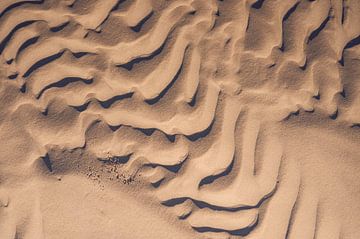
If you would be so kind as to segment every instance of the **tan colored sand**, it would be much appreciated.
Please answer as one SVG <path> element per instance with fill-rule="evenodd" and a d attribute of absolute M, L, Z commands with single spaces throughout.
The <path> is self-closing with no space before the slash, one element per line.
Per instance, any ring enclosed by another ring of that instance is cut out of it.
<path fill-rule="evenodd" d="M 107 239 L 199 239 L 203 238 L 236 239 L 360 239 L 360 1 L 352 0 L 24 0 L 1 0 L 0 8 L 0 239 L 82 238 Z"/>

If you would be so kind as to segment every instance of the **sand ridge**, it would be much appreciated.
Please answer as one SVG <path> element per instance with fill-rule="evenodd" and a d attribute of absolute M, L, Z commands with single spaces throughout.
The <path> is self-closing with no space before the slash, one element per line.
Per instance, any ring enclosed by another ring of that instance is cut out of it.
<path fill-rule="evenodd" d="M 2 0 L 0 4 L 0 156 L 0 238 L 252 238 L 257 239 L 304 238 L 356 238 L 360 236 L 358 192 L 359 167 L 360 85 L 359 81 L 360 65 L 360 2 L 347 0 L 222 0 L 178 0 L 174 1 L 124 0 Z M 90 226 L 89 219 L 101 221 L 97 228 Z M 65 218 L 76 221 L 73 225 L 63 222 Z M 115 226 L 120 219 L 123 226 Z M 48 191 L 58 196 L 47 196 Z M 144 214 L 144 220 L 136 218 Z"/>

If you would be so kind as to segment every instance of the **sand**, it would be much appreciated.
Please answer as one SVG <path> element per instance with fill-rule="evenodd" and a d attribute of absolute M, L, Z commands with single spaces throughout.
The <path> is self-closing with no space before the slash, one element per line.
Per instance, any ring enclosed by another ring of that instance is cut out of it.
<path fill-rule="evenodd" d="M 86 239 L 187 239 L 213 238 L 218 239 L 360 239 L 360 1 L 354 0 L 16 0 L 0 0 L 0 239 Z"/>

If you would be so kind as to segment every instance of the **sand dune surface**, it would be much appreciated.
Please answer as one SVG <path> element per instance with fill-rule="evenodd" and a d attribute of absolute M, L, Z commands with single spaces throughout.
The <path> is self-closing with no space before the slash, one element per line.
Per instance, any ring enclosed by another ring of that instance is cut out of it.
<path fill-rule="evenodd" d="M 159 238 L 268 239 L 360 239 L 360 1 L 354 0 L 1 0 L 0 8 L 0 239 L 76 238 L 151 239 Z"/>

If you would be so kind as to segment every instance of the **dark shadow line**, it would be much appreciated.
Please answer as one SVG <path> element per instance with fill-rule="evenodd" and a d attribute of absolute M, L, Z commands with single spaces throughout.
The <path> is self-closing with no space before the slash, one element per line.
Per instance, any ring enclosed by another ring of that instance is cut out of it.
<path fill-rule="evenodd" d="M 81 112 L 85 111 L 88 107 L 91 101 L 86 102 L 85 104 L 77 106 L 70 106 L 76 110 L 76 111 Z"/>
<path fill-rule="evenodd" d="M 138 33 L 146 22 L 151 18 L 154 13 L 152 10 L 148 15 L 143 18 L 138 24 L 132 27 L 130 27 L 131 30 Z"/>
<path fill-rule="evenodd" d="M 45 116 L 49 115 L 48 114 L 49 109 L 48 105 L 42 112 L 41 110 L 41 114 Z"/>
<path fill-rule="evenodd" d="M 289 220 L 285 237 L 285 239 L 288 239 L 291 231 L 291 227 L 293 224 L 294 218 L 294 214 L 296 213 L 298 202 L 299 202 L 300 194 L 299 192 L 300 188 L 298 188 L 298 191 L 296 199 L 290 213 L 290 217 Z"/>
<path fill-rule="evenodd" d="M 178 197 L 180 198 L 175 198 L 171 199 L 161 202 L 161 204 L 168 207 L 172 207 L 180 204 L 184 202 L 189 198 L 185 197 Z"/>
<path fill-rule="evenodd" d="M 262 6 L 265 0 L 258 0 L 250 6 L 255 9 L 260 9 Z"/>
<path fill-rule="evenodd" d="M 8 6 L 8 7 L 3 10 L 0 14 L 0 18 L 4 15 L 9 11 L 15 8 L 25 4 L 40 4 L 44 3 L 44 0 L 40 0 L 38 1 L 25 1 L 17 2 Z"/>
<path fill-rule="evenodd" d="M 334 113 L 329 116 L 330 119 L 335 120 L 337 119 L 339 111 L 338 113 L 338 108 Z"/>
<path fill-rule="evenodd" d="M 199 184 L 199 188 L 203 186 L 204 185 L 213 183 L 213 182 L 219 178 L 226 176 L 232 171 L 235 160 L 234 156 L 231 162 L 224 171 L 216 175 L 211 175 L 206 177 L 201 180 Z"/>
<path fill-rule="evenodd" d="M 308 39 L 307 44 L 309 44 L 309 42 L 316 38 L 320 33 L 326 26 L 329 20 L 330 20 L 330 16 L 328 15 L 324 21 L 322 22 L 320 26 L 311 33 Z"/>
<path fill-rule="evenodd" d="M 155 167 L 160 167 L 164 168 L 169 171 L 175 173 L 177 173 L 188 158 L 188 155 L 184 160 L 177 164 L 173 165 L 166 165 L 156 164 L 152 163 L 146 165 L 148 166 Z"/>
<path fill-rule="evenodd" d="M 353 47 L 360 44 L 360 35 L 358 35 L 358 36 L 348 42 L 343 49 L 342 53 L 341 58 L 339 61 L 339 62 L 343 67 L 344 65 L 344 52 L 345 50 Z"/>
<path fill-rule="evenodd" d="M 20 47 L 16 55 L 17 56 L 24 50 L 31 45 L 35 44 L 38 41 L 39 37 L 40 36 L 36 36 L 36 37 L 31 38 L 25 41 Z"/>
<path fill-rule="evenodd" d="M 63 55 L 64 51 L 64 50 L 61 51 L 53 55 L 47 57 L 40 60 L 33 65 L 24 73 L 23 77 L 28 77 L 32 72 L 41 67 L 59 58 Z"/>
<path fill-rule="evenodd" d="M 80 58 L 86 55 L 89 55 L 94 53 L 84 52 L 72 52 L 72 55 L 76 58 Z"/>
<path fill-rule="evenodd" d="M 198 87 L 190 102 L 188 104 L 189 106 L 194 107 L 197 101 L 197 97 L 199 89 L 199 85 Z"/>
<path fill-rule="evenodd" d="M 138 128 L 134 127 L 133 129 L 137 130 L 146 135 L 146 136 L 150 136 L 154 133 L 156 129 L 154 128 L 145 128 L 147 129 L 142 128 Z"/>
<path fill-rule="evenodd" d="M 18 75 L 17 71 L 16 73 L 12 74 L 7 77 L 11 80 L 12 80 L 16 79 Z"/>
<path fill-rule="evenodd" d="M 306 70 L 308 63 L 308 62 L 307 58 L 306 58 L 303 66 L 300 66 L 299 68 L 304 71 L 305 70 Z"/>
<path fill-rule="evenodd" d="M 265 201 L 269 198 L 275 193 L 276 189 L 276 187 L 270 194 L 263 196 L 259 202 L 255 205 L 246 205 L 238 207 L 231 207 L 233 208 L 218 206 L 207 203 L 203 201 L 200 201 L 189 198 L 189 199 L 193 201 L 195 205 L 201 209 L 202 208 L 209 208 L 216 211 L 222 211 L 233 212 L 237 211 L 246 210 L 257 208 L 259 208 L 263 203 Z"/>
<path fill-rule="evenodd" d="M 346 98 L 346 92 L 344 87 L 343 89 L 340 93 L 340 95 L 344 98 Z"/>
<path fill-rule="evenodd" d="M 348 42 L 344 48 L 344 50 L 350 48 L 354 47 L 355 46 L 360 44 L 360 35 L 357 36 L 357 37 Z"/>
<path fill-rule="evenodd" d="M 299 109 L 294 112 L 290 112 L 289 115 L 284 118 L 283 121 L 287 121 L 288 120 L 292 117 L 294 116 L 298 116 L 300 112 L 300 109 Z"/>
<path fill-rule="evenodd" d="M 318 94 L 313 96 L 314 99 L 319 100 L 320 100 L 321 96 L 319 91 Z"/>
<path fill-rule="evenodd" d="M 104 108 L 109 108 L 116 102 L 124 99 L 131 98 L 133 94 L 133 92 L 129 92 L 131 93 L 127 93 L 122 95 L 117 95 L 105 101 L 102 101 L 98 100 L 99 104 Z"/>
<path fill-rule="evenodd" d="M 82 82 L 86 84 L 91 84 L 93 81 L 93 79 L 83 79 L 79 77 L 66 77 L 59 81 L 48 85 L 40 91 L 41 92 L 37 95 L 37 99 L 39 99 L 45 91 L 51 88 L 55 88 L 53 87 L 59 88 L 64 87 L 69 84 L 72 83 L 81 81 Z"/>
<path fill-rule="evenodd" d="M 151 184 L 154 188 L 158 188 L 164 180 L 166 178 L 161 178 L 161 179 L 155 182 L 151 183 Z"/>
<path fill-rule="evenodd" d="M 42 158 L 42 159 L 44 163 L 50 172 L 51 172 L 53 171 L 52 166 L 52 164 L 50 158 L 48 154 L 47 154 L 43 157 Z"/>
<path fill-rule="evenodd" d="M 21 86 L 20 91 L 20 92 L 25 93 L 27 88 L 26 86 L 26 82 Z"/>
<path fill-rule="evenodd" d="M 188 157 L 188 155 L 185 159 L 178 164 L 174 165 L 170 165 L 162 166 L 163 167 L 169 171 L 174 172 L 172 173 L 177 173 L 181 168 L 185 162 L 186 160 L 187 162 Z"/>
<path fill-rule="evenodd" d="M 120 4 L 126 1 L 127 0 L 118 0 L 118 1 L 108 13 L 104 20 L 101 22 L 95 30 L 91 29 L 88 29 L 88 31 L 84 37 L 85 39 L 88 36 L 89 32 L 100 33 L 102 32 L 102 26 L 107 22 L 110 17 L 112 12 L 118 8 Z M 100 30 L 97 29 L 99 28 Z"/>
<path fill-rule="evenodd" d="M 9 65 L 12 64 L 12 63 L 14 59 L 10 59 L 5 62 Z"/>
<path fill-rule="evenodd" d="M 109 125 L 108 123 L 108 127 L 114 132 L 118 130 L 121 126 L 122 125 Z"/>
<path fill-rule="evenodd" d="M 166 137 L 169 141 L 173 143 L 174 141 L 175 143 L 176 135 L 172 135 L 164 133 Z"/>
<path fill-rule="evenodd" d="M 187 138 L 191 141 L 196 141 L 207 136 L 208 135 L 209 135 L 215 122 L 215 118 L 214 118 L 210 125 L 204 130 L 191 135 L 185 137 Z"/>
<path fill-rule="evenodd" d="M 36 21 L 32 20 L 30 21 L 26 21 L 21 23 L 14 27 L 11 31 L 3 40 L 0 44 L 0 53 L 1 55 L 3 51 L 10 40 L 15 32 L 21 28 L 25 27 L 35 22 Z"/>
<path fill-rule="evenodd" d="M 130 159 L 132 155 L 132 152 L 131 154 L 120 156 L 114 156 L 107 158 L 98 158 L 98 160 L 106 164 L 126 164 Z"/>
<path fill-rule="evenodd" d="M 215 14 L 218 18 L 220 15 L 220 10 L 218 8 Z M 191 15 L 194 15 L 195 13 L 196 11 L 194 11 L 193 10 L 194 14 Z"/>
<path fill-rule="evenodd" d="M 343 26 L 345 19 L 346 11 L 345 0 L 342 0 L 342 10 L 341 23 Z"/>
<path fill-rule="evenodd" d="M 355 123 L 350 127 L 353 128 L 360 128 L 360 123 Z"/>
<path fill-rule="evenodd" d="M 209 232 L 226 232 L 230 234 L 230 235 L 239 236 L 246 236 L 257 226 L 259 219 L 258 217 L 256 221 L 253 225 L 241 229 L 233 230 L 229 230 L 217 228 L 207 227 L 193 227 L 193 229 L 200 233 Z"/>
<path fill-rule="evenodd" d="M 285 21 L 287 21 L 290 16 L 294 11 L 295 13 L 295 11 L 299 4 L 299 2 L 298 2 L 294 4 L 287 12 L 283 17 L 282 24 L 282 43 L 279 49 L 280 49 L 280 51 L 284 52 L 285 50 L 285 34 L 284 27 Z"/>
<path fill-rule="evenodd" d="M 66 21 L 66 22 L 54 27 L 50 28 L 50 31 L 53 32 L 58 32 L 62 30 L 68 25 L 69 25 L 70 21 Z"/>
<path fill-rule="evenodd" d="M 149 55 L 148 56 L 140 57 L 135 58 L 128 62 L 123 64 L 117 65 L 115 66 L 123 68 L 129 71 L 131 71 L 135 64 L 138 64 L 144 61 L 148 61 L 153 59 L 153 58 L 157 56 L 162 52 L 164 48 L 167 43 L 168 40 L 166 39 L 162 45 L 157 49 Z"/>
<path fill-rule="evenodd" d="M 284 16 L 283 19 L 283 23 L 288 19 L 293 12 L 295 12 L 295 11 L 298 6 L 300 2 L 298 2 L 294 4 L 287 12 Z"/>
<path fill-rule="evenodd" d="M 118 1 L 111 10 L 110 12 L 112 12 L 118 10 L 120 5 L 125 2 L 127 1 L 125 0 L 118 0 Z"/>
<path fill-rule="evenodd" d="M 152 105 L 156 103 L 162 98 L 165 96 L 165 95 L 175 83 L 179 77 L 182 71 L 184 64 L 185 57 L 186 53 L 186 50 L 185 50 L 182 63 L 178 70 L 176 74 L 168 85 L 161 91 L 159 95 L 152 99 L 145 100 L 146 103 L 150 105 Z"/>
<path fill-rule="evenodd" d="M 247 210 L 251 209 L 258 208 L 269 198 L 275 193 L 276 189 L 276 187 L 271 193 L 262 197 L 260 201 L 255 205 L 244 206 L 236 207 L 226 207 L 218 206 L 207 203 L 203 201 L 196 200 L 189 197 L 180 197 L 174 198 L 161 202 L 161 204 L 170 207 L 172 207 L 182 203 L 188 199 L 192 201 L 197 207 L 201 209 L 204 208 L 208 208 L 215 211 L 219 211 L 234 212 L 243 210 Z"/>

